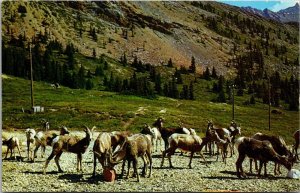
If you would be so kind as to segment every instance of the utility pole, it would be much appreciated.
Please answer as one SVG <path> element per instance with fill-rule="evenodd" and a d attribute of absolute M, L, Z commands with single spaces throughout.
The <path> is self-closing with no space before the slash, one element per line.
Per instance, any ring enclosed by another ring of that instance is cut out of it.
<path fill-rule="evenodd" d="M 270 132 L 271 124 L 271 101 L 270 97 L 271 99 L 270 92 L 270 77 L 268 77 L 268 98 L 269 102 L 268 100 L 269 104 L 269 130 Z"/>
<path fill-rule="evenodd" d="M 235 85 L 234 84 L 231 86 L 232 94 L 232 120 L 234 120 L 234 89 Z"/>
<path fill-rule="evenodd" d="M 30 67 L 31 81 L 31 106 L 33 109 L 34 104 L 33 89 L 33 74 L 32 59 L 31 46 L 31 42 L 29 45 L 30 53 Z"/>

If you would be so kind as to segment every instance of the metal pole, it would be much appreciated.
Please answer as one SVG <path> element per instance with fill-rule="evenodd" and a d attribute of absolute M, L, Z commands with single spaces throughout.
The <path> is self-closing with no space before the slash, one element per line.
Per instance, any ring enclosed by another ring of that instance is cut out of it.
<path fill-rule="evenodd" d="M 269 130 L 270 132 L 271 124 L 271 106 L 270 91 L 270 78 L 268 78 L 268 91 L 269 105 Z"/>
<path fill-rule="evenodd" d="M 32 60 L 31 45 L 32 44 L 29 44 L 30 52 L 30 66 L 31 80 L 31 105 L 32 109 L 34 105 L 33 90 L 33 73 Z"/>
<path fill-rule="evenodd" d="M 234 120 L 234 85 L 232 85 L 232 120 Z"/>

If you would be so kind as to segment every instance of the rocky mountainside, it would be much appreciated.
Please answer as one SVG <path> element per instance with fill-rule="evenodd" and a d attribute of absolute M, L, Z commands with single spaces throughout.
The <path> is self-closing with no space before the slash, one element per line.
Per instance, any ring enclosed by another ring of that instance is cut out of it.
<path fill-rule="evenodd" d="M 98 1 L 94 2 L 88 1 L 80 1 L 76 2 L 70 1 L 58 2 L 46 1 L 30 2 L 16 1 L 2 3 L 2 38 L 4 46 L 10 44 L 12 40 L 22 36 L 28 42 L 36 37 L 44 35 L 49 40 L 57 40 L 65 46 L 71 42 L 79 52 L 87 56 L 93 56 L 93 49 L 98 56 L 102 54 L 118 59 L 125 54 L 130 62 L 136 56 L 145 63 L 155 65 L 166 64 L 171 57 L 176 66 L 189 66 L 193 55 L 197 66 L 197 71 L 203 71 L 207 67 L 215 66 L 221 74 L 231 73 L 230 60 L 238 53 L 245 53 L 249 47 L 249 42 L 263 48 L 266 41 L 266 34 L 275 46 L 283 46 L 287 49 L 285 53 L 276 57 L 272 54 L 275 50 L 274 46 L 268 50 L 262 51 L 265 56 L 265 62 L 286 72 L 290 71 L 290 65 L 282 66 L 283 60 L 295 61 L 298 53 L 298 28 L 285 24 L 271 22 L 264 18 L 251 14 L 239 8 L 216 2 L 188 2 L 184 1 L 172 2 L 141 2 L 137 1 L 123 2 Z M 286 11 L 281 13 L 287 15 Z"/>
<path fill-rule="evenodd" d="M 299 22 L 299 4 L 297 3 L 292 7 L 288 7 L 290 8 L 283 9 L 277 12 L 274 12 L 268 9 L 264 9 L 263 11 L 255 8 L 249 7 L 242 7 L 242 9 L 250 13 L 264 17 L 268 19 L 271 19 L 280 22 Z"/>

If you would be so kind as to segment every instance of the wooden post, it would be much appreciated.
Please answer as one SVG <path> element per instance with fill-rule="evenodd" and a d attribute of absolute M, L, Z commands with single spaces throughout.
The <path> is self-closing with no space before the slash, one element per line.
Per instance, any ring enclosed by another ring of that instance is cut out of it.
<path fill-rule="evenodd" d="M 30 67 L 31 81 L 31 106 L 33 109 L 34 104 L 33 89 L 33 74 L 32 59 L 31 46 L 31 42 L 29 46 L 30 50 Z"/>

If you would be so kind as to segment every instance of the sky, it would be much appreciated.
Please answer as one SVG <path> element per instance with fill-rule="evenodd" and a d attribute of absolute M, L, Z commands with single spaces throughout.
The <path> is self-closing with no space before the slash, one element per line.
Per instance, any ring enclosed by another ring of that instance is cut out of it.
<path fill-rule="evenodd" d="M 266 8 L 275 12 L 279 11 L 279 10 L 294 6 L 298 1 L 298 4 L 300 0 L 274 0 L 276 1 L 268 0 L 263 1 L 261 0 L 250 1 L 248 0 L 219 0 L 219 2 L 223 2 L 224 3 L 241 7 L 245 7 L 249 6 L 262 10 Z"/>

